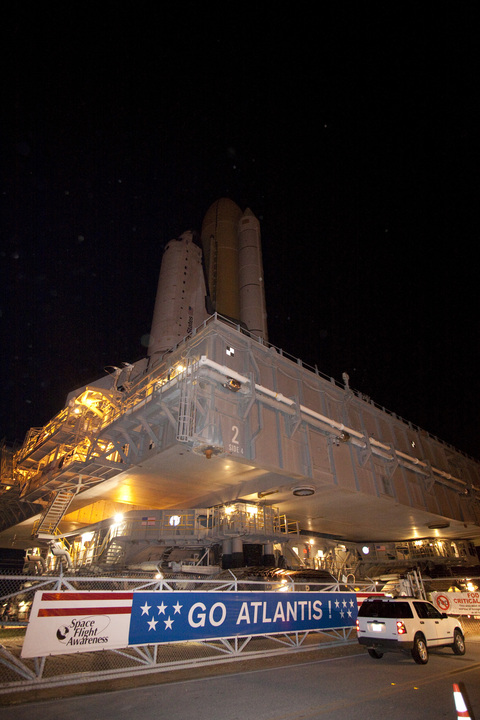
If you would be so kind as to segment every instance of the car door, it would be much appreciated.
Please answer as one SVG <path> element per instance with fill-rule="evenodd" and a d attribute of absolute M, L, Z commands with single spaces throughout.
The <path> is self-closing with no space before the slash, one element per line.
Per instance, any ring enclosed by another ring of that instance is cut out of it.
<path fill-rule="evenodd" d="M 453 633 L 455 624 L 452 620 L 452 618 L 442 614 L 432 603 L 425 603 L 429 617 L 434 620 L 437 630 L 437 636 L 438 644 L 446 644 L 453 643 L 454 638 Z"/>
<path fill-rule="evenodd" d="M 428 645 L 432 646 L 441 644 L 442 640 L 442 628 L 441 624 L 442 616 L 430 603 L 422 601 L 414 601 L 414 607 L 419 619 L 419 628 L 423 633 Z"/>

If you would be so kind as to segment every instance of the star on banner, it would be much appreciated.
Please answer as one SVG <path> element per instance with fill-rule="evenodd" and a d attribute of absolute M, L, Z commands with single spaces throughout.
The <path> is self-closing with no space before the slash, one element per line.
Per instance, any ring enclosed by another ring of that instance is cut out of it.
<path fill-rule="evenodd" d="M 174 610 L 175 613 L 179 613 L 180 614 L 181 609 L 183 606 L 179 604 L 178 599 L 176 605 L 173 606 Z"/>
<path fill-rule="evenodd" d="M 166 606 L 162 600 L 162 604 L 158 606 L 158 614 L 165 614 Z"/>
<path fill-rule="evenodd" d="M 142 613 L 142 617 L 145 614 L 149 615 L 148 614 L 151 607 L 147 603 L 147 601 L 144 606 L 141 606 Z"/>
<path fill-rule="evenodd" d="M 172 629 L 173 621 L 169 616 L 168 619 L 164 621 L 164 622 L 166 626 L 165 630 L 166 629 Z"/>
<path fill-rule="evenodd" d="M 149 628 L 149 632 L 151 630 L 156 630 L 156 624 L 159 622 L 152 618 L 148 623 Z"/>

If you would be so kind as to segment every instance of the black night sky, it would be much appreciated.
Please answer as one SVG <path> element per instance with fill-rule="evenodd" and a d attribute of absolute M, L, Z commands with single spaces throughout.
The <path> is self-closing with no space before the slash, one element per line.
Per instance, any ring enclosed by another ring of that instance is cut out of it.
<path fill-rule="evenodd" d="M 145 356 L 163 246 L 188 228 L 199 230 L 206 210 L 218 197 L 230 197 L 244 210 L 248 205 L 261 221 L 270 342 L 340 381 L 346 371 L 353 389 L 478 458 L 479 335 L 478 306 L 479 58 L 476 16 L 473 3 L 364 3 L 186 2 L 162 5 L 140 2 L 20 2 L 2 5 L 1 197 L 0 294 L 1 399 L 0 438 L 21 441 L 29 427 L 43 425 L 62 408 L 68 391 L 102 375 L 105 367 Z"/>

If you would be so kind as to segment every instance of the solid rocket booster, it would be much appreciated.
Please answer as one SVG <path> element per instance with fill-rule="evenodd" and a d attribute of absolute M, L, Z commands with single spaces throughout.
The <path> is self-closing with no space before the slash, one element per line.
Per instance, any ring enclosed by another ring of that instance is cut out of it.
<path fill-rule="evenodd" d="M 239 283 L 240 319 L 252 334 L 268 341 L 266 304 L 265 298 L 260 231 L 260 223 L 248 207 L 239 221 L 238 231 L 239 253 Z"/>
<path fill-rule="evenodd" d="M 205 306 L 205 298 L 206 292 L 202 262 L 202 252 L 200 247 L 194 243 L 192 232 L 187 231 L 178 238 L 169 242 L 165 249 L 162 260 L 155 303 L 148 350 L 148 356 L 152 357 L 172 348 L 181 340 L 188 335 L 208 317 Z"/>

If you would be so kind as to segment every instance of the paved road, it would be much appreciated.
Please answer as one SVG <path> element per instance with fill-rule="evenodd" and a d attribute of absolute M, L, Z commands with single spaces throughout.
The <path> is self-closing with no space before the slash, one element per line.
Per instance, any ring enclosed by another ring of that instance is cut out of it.
<path fill-rule="evenodd" d="M 295 661 L 287 666 L 164 683 L 157 685 L 64 699 L 44 701 L 0 709 L 1 720 L 31 720 L 32 716 L 48 720 L 154 720 L 323 720 L 331 718 L 337 720 L 376 720 L 381 717 L 390 720 L 439 720 L 443 718 L 458 719 L 454 707 L 452 686 L 454 682 L 463 684 L 473 712 L 471 717 L 480 719 L 480 642 L 470 642 L 465 657 L 457 657 L 447 649 L 432 652 L 427 666 L 416 665 L 407 655 L 387 654 L 380 660 L 372 660 L 363 649 L 358 648 L 358 653 L 306 662 Z"/>

